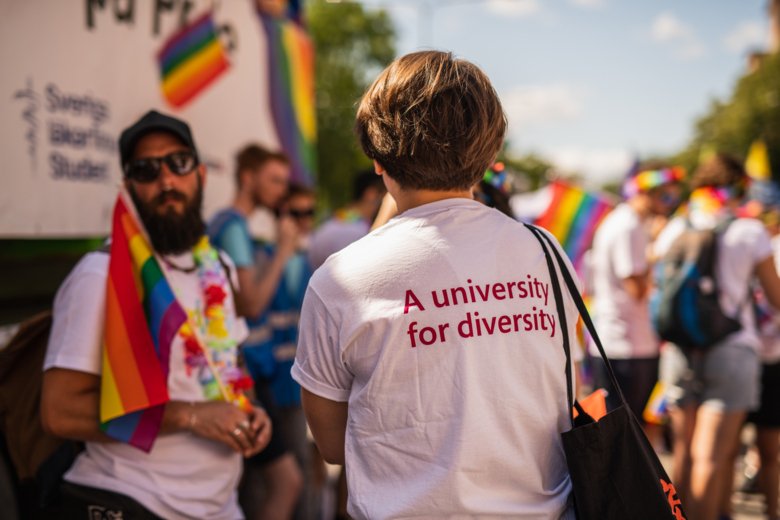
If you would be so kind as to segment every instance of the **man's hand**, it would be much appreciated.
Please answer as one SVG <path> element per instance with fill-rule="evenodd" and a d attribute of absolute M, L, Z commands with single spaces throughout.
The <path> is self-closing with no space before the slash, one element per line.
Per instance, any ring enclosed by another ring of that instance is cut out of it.
<path fill-rule="evenodd" d="M 272 422 L 263 408 L 254 407 L 253 412 L 249 415 L 250 423 L 249 434 L 253 436 L 254 445 L 248 452 L 244 452 L 244 457 L 249 457 L 261 451 L 267 446 L 270 441 L 272 432 Z"/>
<path fill-rule="evenodd" d="M 276 292 L 279 282 L 283 275 L 286 263 L 296 252 L 301 236 L 297 225 L 291 216 L 282 214 L 277 221 L 277 245 L 274 253 L 268 262 L 260 268 L 256 265 L 248 266 L 237 269 L 239 288 L 236 299 L 238 313 L 242 316 L 255 317 L 266 310 Z"/>
<path fill-rule="evenodd" d="M 248 414 L 233 404 L 222 401 L 193 402 L 189 424 L 189 429 L 196 435 L 222 443 L 246 457 L 255 454 L 267 445 L 270 440 L 271 424 L 267 415 L 262 409 L 254 408 L 252 413 Z"/>
<path fill-rule="evenodd" d="M 276 254 L 282 256 L 286 259 L 293 255 L 296 251 L 299 245 L 300 237 L 300 230 L 294 219 L 288 214 L 282 213 L 277 222 L 277 247 Z"/>

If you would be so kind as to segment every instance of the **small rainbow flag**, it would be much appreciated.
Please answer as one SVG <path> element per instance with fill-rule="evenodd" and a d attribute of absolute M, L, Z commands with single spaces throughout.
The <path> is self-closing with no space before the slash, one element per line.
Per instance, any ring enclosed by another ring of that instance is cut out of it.
<path fill-rule="evenodd" d="M 229 68 L 229 64 L 226 53 L 217 36 L 215 25 L 209 11 L 170 37 L 158 53 L 157 58 L 160 69 L 163 95 L 171 105 L 178 108 L 186 104 Z"/>
<path fill-rule="evenodd" d="M 668 415 L 668 401 L 666 395 L 666 386 L 663 382 L 659 380 L 654 387 L 652 391 L 642 415 L 645 422 L 652 424 L 662 425 L 667 421 Z"/>
<path fill-rule="evenodd" d="M 107 435 L 148 452 L 153 444 L 161 425 L 165 402 L 169 400 L 167 382 L 171 342 L 187 319 L 186 313 L 177 301 L 131 208 L 132 204 L 120 192 L 113 213 L 112 236 L 107 285 L 101 385 L 100 414 L 101 427 Z"/>
<path fill-rule="evenodd" d="M 596 228 L 611 209 L 613 205 L 603 197 L 583 190 L 560 181 L 555 181 L 548 187 L 552 192 L 550 203 L 545 211 L 535 220 L 535 224 L 547 229 L 557 238 L 572 262 L 576 270 L 580 271 L 584 254 L 591 245 Z"/>
<path fill-rule="evenodd" d="M 312 42 L 300 22 L 300 6 L 298 2 L 288 2 L 287 7 L 277 12 L 258 10 L 259 17 L 267 38 L 268 68 L 270 99 L 270 107 L 279 139 L 284 151 L 291 159 L 293 181 L 309 185 L 313 183 L 316 167 L 316 126 L 314 78 L 314 50 Z"/>

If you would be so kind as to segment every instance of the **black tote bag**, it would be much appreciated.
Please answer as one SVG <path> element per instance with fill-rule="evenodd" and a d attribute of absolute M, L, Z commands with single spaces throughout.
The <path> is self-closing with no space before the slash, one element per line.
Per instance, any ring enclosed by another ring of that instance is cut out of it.
<path fill-rule="evenodd" d="M 571 403 L 571 391 L 569 391 L 570 411 L 578 410 L 578 417 L 572 418 L 573 428 L 561 434 L 563 446 L 573 487 L 575 509 L 578 520 L 682 520 L 686 518 L 674 487 L 643 431 L 641 425 L 627 404 L 594 326 L 570 272 L 557 248 L 547 234 L 534 226 L 526 225 L 542 246 L 551 278 L 567 361 L 566 376 L 569 389 L 572 381 L 569 338 L 562 293 L 556 265 L 607 368 L 613 391 L 619 396 L 621 404 L 597 421 L 588 415 L 577 402 Z"/>

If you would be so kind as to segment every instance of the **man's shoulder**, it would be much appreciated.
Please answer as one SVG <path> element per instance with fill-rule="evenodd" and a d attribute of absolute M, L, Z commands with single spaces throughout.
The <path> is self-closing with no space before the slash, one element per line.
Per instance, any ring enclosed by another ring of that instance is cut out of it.
<path fill-rule="evenodd" d="M 106 276 L 108 272 L 110 260 L 109 249 L 103 250 L 102 249 L 87 253 L 80 259 L 74 267 L 69 276 L 72 277 L 90 274 Z"/>
<path fill-rule="evenodd" d="M 764 225 L 760 220 L 752 218 L 736 218 L 728 225 L 727 231 L 731 232 L 738 235 L 744 233 L 757 234 L 762 235 L 766 234 Z"/>
<path fill-rule="evenodd" d="M 642 223 L 635 211 L 631 207 L 624 203 L 619 205 L 609 213 L 599 225 L 595 233 L 603 242 L 606 237 L 610 242 L 618 240 L 642 227 Z"/>
<path fill-rule="evenodd" d="M 232 207 L 228 207 L 220 210 L 212 216 L 208 223 L 207 230 L 207 234 L 213 239 L 223 233 L 226 228 L 231 225 L 246 228 L 247 224 L 246 218 L 242 214 Z"/>
<path fill-rule="evenodd" d="M 616 227 L 629 229 L 641 226 L 642 222 L 639 215 L 631 206 L 626 203 L 621 203 L 616 207 L 605 217 L 604 222 Z"/>
<path fill-rule="evenodd" d="M 312 236 L 321 239 L 327 239 L 344 235 L 354 235 L 361 236 L 366 234 L 369 230 L 369 224 L 363 220 L 350 221 L 346 221 L 335 217 L 331 217 L 320 225 L 314 232 Z"/>

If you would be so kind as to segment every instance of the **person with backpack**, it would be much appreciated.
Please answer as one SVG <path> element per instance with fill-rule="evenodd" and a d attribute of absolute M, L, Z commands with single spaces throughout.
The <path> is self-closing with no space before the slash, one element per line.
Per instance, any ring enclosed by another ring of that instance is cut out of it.
<path fill-rule="evenodd" d="M 658 373 L 659 341 L 652 328 L 648 306 L 650 283 L 649 249 L 652 237 L 651 228 L 655 218 L 668 216 L 679 203 L 684 169 L 657 163 L 646 163 L 634 169 L 624 183 L 623 190 L 625 200 L 607 215 L 596 231 L 589 263 L 592 274 L 594 320 L 620 385 L 632 411 L 641 420 L 642 412 L 656 382 Z M 605 366 L 595 346 L 591 343 L 589 350 L 595 388 L 611 388 Z M 612 390 L 607 397 L 608 408 L 612 409 L 620 404 L 617 393 Z"/>
<path fill-rule="evenodd" d="M 736 211 L 746 192 L 748 178 L 740 163 L 730 156 L 718 154 L 699 165 L 692 176 L 690 186 L 692 190 L 685 213 L 672 219 L 660 234 L 654 245 L 654 251 L 659 263 L 659 272 L 666 271 L 677 249 L 689 249 L 689 258 L 679 264 L 691 266 L 699 260 L 689 244 L 698 237 L 708 241 L 707 231 L 714 232 L 713 276 L 699 280 L 700 292 L 714 291 L 720 308 L 703 317 L 702 332 L 714 332 L 706 323 L 724 322 L 713 314 L 719 313 L 737 322 L 737 329 L 711 344 L 689 341 L 667 342 L 661 354 L 660 376 L 666 387 L 673 439 L 673 479 L 691 520 L 715 519 L 729 480 L 731 455 L 747 412 L 757 406 L 759 401 L 760 365 L 758 354 L 760 342 L 752 307 L 751 283 L 756 278 L 773 308 L 780 308 L 780 282 L 775 267 L 769 235 L 759 220 L 736 217 Z M 676 312 L 693 312 L 699 310 L 690 306 Z"/>
<path fill-rule="evenodd" d="M 206 167 L 200 162 L 189 126 L 183 121 L 152 110 L 123 131 L 118 142 L 124 183 L 114 214 L 110 254 L 94 253 L 86 255 L 66 278 L 55 297 L 51 332 L 43 367 L 41 417 L 44 428 L 58 437 L 83 441 L 86 447 L 63 477 L 63 518 L 203 518 L 232 520 L 243 516 L 237 501 L 237 487 L 241 473 L 242 456 L 252 456 L 268 445 L 271 425 L 266 413 L 240 396 L 246 380 L 238 366 L 238 344 L 247 334 L 245 322 L 236 315 L 230 281 L 236 270 L 208 243 L 201 214 Z"/>

